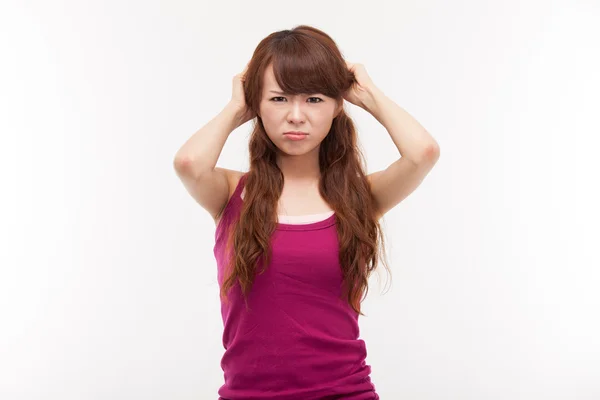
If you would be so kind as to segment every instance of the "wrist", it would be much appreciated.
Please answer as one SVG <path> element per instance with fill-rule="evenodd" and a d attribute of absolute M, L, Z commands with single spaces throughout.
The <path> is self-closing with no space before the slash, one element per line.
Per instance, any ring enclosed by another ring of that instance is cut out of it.
<path fill-rule="evenodd" d="M 376 112 L 381 102 L 385 95 L 380 89 L 375 86 L 370 86 L 366 88 L 366 93 L 363 99 L 362 99 L 365 110 L 372 114 Z"/>
<path fill-rule="evenodd" d="M 224 114 L 226 114 L 231 123 L 232 130 L 237 128 L 242 125 L 245 121 L 242 121 L 244 110 L 239 107 L 233 103 L 228 103 L 221 112 Z"/>

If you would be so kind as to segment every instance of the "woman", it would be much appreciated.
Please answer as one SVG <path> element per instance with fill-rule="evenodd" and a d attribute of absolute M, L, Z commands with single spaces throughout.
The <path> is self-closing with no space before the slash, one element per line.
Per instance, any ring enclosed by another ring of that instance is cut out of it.
<path fill-rule="evenodd" d="M 438 144 L 421 125 L 377 88 L 362 65 L 345 62 L 335 42 L 326 33 L 304 24 L 293 29 L 272 33 L 260 42 L 244 72 L 234 77 L 232 99 L 223 111 L 190 138 L 177 153 L 174 164 L 178 175 L 191 195 L 213 216 L 216 226 L 214 254 L 217 260 L 224 326 L 223 343 L 225 350 L 221 363 L 225 381 L 219 390 L 220 399 L 378 399 L 366 360 L 366 345 L 359 337 L 360 304 L 368 290 L 368 277 L 377 265 L 379 244 L 384 244 L 379 219 L 417 187 L 439 158 Z M 354 124 L 342 108 L 344 99 L 372 114 L 386 128 L 402 157 L 384 170 L 366 176 Z M 239 126 L 253 119 L 254 127 L 249 143 L 250 169 L 246 173 L 215 167 L 228 135 Z"/>

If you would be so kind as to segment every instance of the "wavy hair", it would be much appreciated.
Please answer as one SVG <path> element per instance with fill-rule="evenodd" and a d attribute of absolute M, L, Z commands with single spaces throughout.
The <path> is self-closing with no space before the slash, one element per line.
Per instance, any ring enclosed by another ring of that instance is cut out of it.
<path fill-rule="evenodd" d="M 364 170 L 364 156 L 357 143 L 357 133 L 353 122 L 343 109 L 332 121 L 330 130 L 319 146 L 319 164 L 321 172 L 318 192 L 336 213 L 339 259 L 343 274 L 342 295 L 356 312 L 362 316 L 361 303 L 368 292 L 368 279 L 380 259 L 378 252 L 380 243 L 385 267 L 392 276 L 385 259 L 385 241 L 372 194 Z M 356 80 L 353 73 L 349 71 L 340 51 L 330 36 L 318 29 L 307 25 L 300 25 L 291 30 L 284 30 L 272 33 L 259 43 L 249 63 L 244 84 L 246 105 L 258 114 L 262 93 L 265 69 L 272 63 L 275 79 L 284 92 L 291 94 L 321 93 L 339 101 Z M 232 242 L 236 253 L 229 260 L 226 277 L 221 287 L 221 296 L 227 299 L 227 292 L 238 282 L 247 301 L 247 295 L 253 284 L 258 265 L 263 261 L 263 273 L 271 258 L 270 238 L 277 226 L 277 206 L 284 184 L 284 177 L 276 162 L 277 148 L 267 135 L 261 119 L 257 114 L 249 142 L 250 169 L 246 176 L 244 202 L 238 219 L 229 229 L 226 249 L 230 250 Z"/>

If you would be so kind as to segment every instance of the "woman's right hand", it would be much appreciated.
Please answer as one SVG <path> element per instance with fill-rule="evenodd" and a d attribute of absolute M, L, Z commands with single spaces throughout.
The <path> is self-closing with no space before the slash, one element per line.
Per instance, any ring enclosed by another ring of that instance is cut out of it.
<path fill-rule="evenodd" d="M 248 67 L 247 65 L 243 72 L 234 76 L 233 78 L 232 93 L 232 97 L 230 101 L 230 105 L 235 109 L 238 116 L 239 125 L 241 125 L 252 119 L 256 117 L 256 113 L 252 112 L 248 107 L 245 100 L 244 86 L 245 77 Z"/>

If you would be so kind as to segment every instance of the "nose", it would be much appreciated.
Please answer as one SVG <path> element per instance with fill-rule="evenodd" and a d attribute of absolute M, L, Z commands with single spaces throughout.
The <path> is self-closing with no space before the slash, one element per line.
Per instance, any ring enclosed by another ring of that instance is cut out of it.
<path fill-rule="evenodd" d="M 291 102 L 290 103 L 290 108 L 288 114 L 288 122 L 291 124 L 296 124 L 304 122 L 305 118 L 303 109 L 302 108 L 303 105 L 301 101 L 293 101 Z"/>

